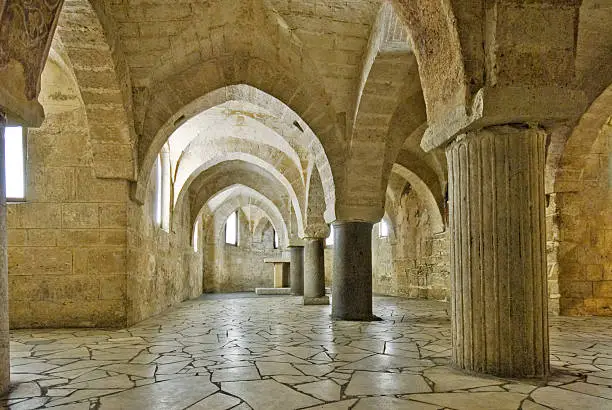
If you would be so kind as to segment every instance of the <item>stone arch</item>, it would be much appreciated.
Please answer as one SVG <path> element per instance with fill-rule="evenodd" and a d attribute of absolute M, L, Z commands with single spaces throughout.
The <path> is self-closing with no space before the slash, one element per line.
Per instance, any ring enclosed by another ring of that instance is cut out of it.
<path fill-rule="evenodd" d="M 231 156 L 235 155 L 242 156 L 246 159 L 253 158 L 258 158 L 262 167 L 275 169 L 277 174 L 283 175 L 282 182 L 288 182 L 287 189 L 296 194 L 295 209 L 301 211 L 301 202 L 305 195 L 304 190 L 303 174 L 289 156 L 273 146 L 245 139 L 230 137 L 193 141 L 183 152 L 178 161 L 175 176 L 175 203 L 179 193 L 194 173 L 202 170 L 204 164 L 221 162 L 225 156 Z"/>
<path fill-rule="evenodd" d="M 228 153 L 216 156 L 202 164 L 189 175 L 178 194 L 176 204 L 182 203 L 184 197 L 187 193 L 191 184 L 201 173 L 210 168 L 225 162 L 240 161 L 254 165 L 264 170 L 274 177 L 274 179 L 285 187 L 289 200 L 295 211 L 292 215 L 295 215 L 296 219 L 298 234 L 303 236 L 303 221 L 301 207 L 297 194 L 293 189 L 293 186 L 287 178 L 277 169 L 258 157 L 247 153 Z"/>
<path fill-rule="evenodd" d="M 285 247 L 289 242 L 289 234 L 286 222 L 283 218 L 280 211 L 272 201 L 260 193 L 251 188 L 236 184 L 216 193 L 198 213 L 198 217 L 202 216 L 204 230 L 208 239 L 212 233 L 215 238 L 225 223 L 229 215 L 237 209 L 249 205 L 260 208 L 267 215 L 273 226 L 279 235 L 280 243 Z M 213 215 L 217 216 L 212 224 L 210 223 Z"/>
<path fill-rule="evenodd" d="M 149 173 L 144 171 L 151 168 L 156 154 L 175 131 L 199 114 L 230 101 L 243 101 L 261 107 L 279 119 L 288 123 L 297 128 L 303 139 L 308 152 L 309 160 L 317 167 L 324 182 L 325 200 L 326 206 L 330 209 L 335 205 L 337 180 L 333 174 L 329 156 L 329 150 L 325 148 L 319 138 L 309 126 L 292 108 L 270 94 L 247 84 L 235 84 L 213 89 L 185 105 L 176 107 L 176 112 L 171 114 L 164 124 L 154 130 L 155 134 L 148 143 L 143 141 L 139 145 L 139 156 L 140 170 L 134 196 L 136 201 L 142 202 L 148 181 Z M 339 146 L 341 139 L 332 139 L 333 152 L 343 152 L 343 148 Z"/>
<path fill-rule="evenodd" d="M 398 164 L 394 164 L 392 171 L 393 172 L 399 175 L 409 183 L 430 212 L 432 219 L 432 226 L 434 230 L 434 233 L 442 233 L 445 229 L 442 214 L 439 204 L 431 190 L 427 184 L 413 172 L 404 166 Z"/>
<path fill-rule="evenodd" d="M 329 162 L 329 169 L 320 168 L 324 179 L 333 181 L 337 187 L 342 174 L 335 172 L 341 168 L 345 152 L 345 138 L 336 121 L 336 114 L 331 106 L 330 99 L 320 86 L 314 73 L 305 74 L 304 67 L 308 66 L 305 56 L 299 61 L 282 57 L 286 53 L 292 54 L 294 45 L 291 41 L 273 52 L 263 47 L 253 51 L 252 46 L 244 43 L 253 27 L 249 27 L 235 42 L 226 41 L 231 47 L 225 50 L 223 56 L 205 56 L 200 60 L 175 69 L 179 74 L 155 81 L 155 86 L 147 92 L 142 124 L 138 127 L 140 136 L 139 149 L 139 157 L 143 167 L 147 168 L 149 158 L 148 151 L 154 151 L 155 145 L 160 145 L 158 133 L 165 134 L 175 126 L 176 121 L 182 118 L 200 104 L 205 103 L 207 94 L 226 87 L 240 85 L 248 85 L 276 98 L 288 106 L 302 120 L 296 120 L 302 129 L 306 123 L 318 138 L 310 145 L 318 167 Z M 290 31 L 284 26 L 275 31 L 279 35 L 291 37 Z M 262 38 L 256 32 L 252 35 L 264 44 L 269 43 L 270 38 Z M 277 21 L 272 26 L 277 27 Z M 330 200 L 334 197 L 328 194 Z"/>
<path fill-rule="evenodd" d="M 471 102 L 471 90 L 477 90 L 482 84 L 482 75 L 478 66 L 473 67 L 473 73 L 468 73 L 464 64 L 464 46 L 469 50 L 466 44 L 461 44 L 470 41 L 466 36 L 467 27 L 460 32 L 455 13 L 457 4 L 453 7 L 453 0 L 428 0 L 416 2 L 412 0 L 393 0 L 398 13 L 406 23 L 414 49 L 418 66 L 423 93 L 427 110 L 427 118 L 430 123 L 439 122 L 449 122 L 443 119 L 448 116 L 460 116 L 465 113 L 452 111 L 465 111 L 467 104 Z M 483 56 L 477 55 L 472 61 L 483 64 Z"/>
<path fill-rule="evenodd" d="M 192 225 L 197 219 L 197 215 L 204 205 L 218 192 L 238 184 L 252 189 L 260 193 L 270 200 L 280 211 L 285 221 L 290 221 L 290 206 L 287 192 L 278 183 L 277 179 L 269 172 L 253 164 L 238 160 L 218 164 L 204 171 L 196 177 L 190 186 L 189 195 L 182 195 L 183 199 L 189 198 L 190 206 L 192 213 L 190 220 Z"/>
<path fill-rule="evenodd" d="M 274 230 L 274 226 L 269 218 L 261 218 L 255 226 L 253 230 L 253 237 L 256 238 L 262 238 L 266 230 L 270 227 Z M 280 245 L 280 235 L 279 237 L 279 247 Z"/>
<path fill-rule="evenodd" d="M 85 106 L 93 152 L 94 169 L 97 177 L 135 180 L 137 163 L 135 155 L 136 139 L 133 125 L 131 95 L 129 75 L 118 41 L 106 35 L 110 30 L 104 29 L 103 24 L 110 24 L 102 5 L 95 9 L 88 0 L 77 0 L 64 4 L 60 14 L 56 34 L 63 46 L 63 50 L 71 62 L 80 90 L 82 99 Z"/>

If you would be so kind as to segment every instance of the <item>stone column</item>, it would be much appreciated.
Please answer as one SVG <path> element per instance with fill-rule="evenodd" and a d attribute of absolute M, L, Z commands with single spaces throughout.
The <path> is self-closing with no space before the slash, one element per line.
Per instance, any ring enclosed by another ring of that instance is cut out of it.
<path fill-rule="evenodd" d="M 372 312 L 372 260 L 371 239 L 373 224 L 369 222 L 353 222 L 335 221 L 334 225 L 334 266 L 332 284 L 332 318 L 342 320 L 368 321 L 377 319 Z"/>
<path fill-rule="evenodd" d="M 325 294 L 325 278 L 324 255 L 325 239 L 319 238 L 305 238 L 304 255 L 304 305 L 325 305 L 329 304 L 329 299 Z"/>
<path fill-rule="evenodd" d="M 5 171 L 4 130 L 6 123 L 6 118 L 4 113 L 0 108 L 0 395 L 8 390 L 10 379 L 10 374 L 9 327 L 8 292 L 7 249 L 6 195 L 5 178 Z"/>
<path fill-rule="evenodd" d="M 548 327 L 545 244 L 545 203 L 544 184 L 545 134 L 540 130 L 518 126 L 497 126 L 462 135 L 447 148 L 450 211 L 452 318 L 452 358 L 455 365 L 463 369 L 506 377 L 540 377 L 549 374 Z"/>
<path fill-rule="evenodd" d="M 304 246 L 289 246 L 290 256 L 290 278 L 291 294 L 295 296 L 304 296 Z"/>

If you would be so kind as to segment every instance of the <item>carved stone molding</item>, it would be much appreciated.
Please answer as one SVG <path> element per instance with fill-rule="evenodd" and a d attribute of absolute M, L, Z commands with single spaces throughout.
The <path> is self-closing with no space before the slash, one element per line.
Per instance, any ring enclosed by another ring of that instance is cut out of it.
<path fill-rule="evenodd" d="M 16 121 L 32 125 L 36 125 L 42 121 L 42 109 L 36 100 L 40 89 L 40 77 L 46 61 L 63 0 L 0 0 L 0 104 Z"/>

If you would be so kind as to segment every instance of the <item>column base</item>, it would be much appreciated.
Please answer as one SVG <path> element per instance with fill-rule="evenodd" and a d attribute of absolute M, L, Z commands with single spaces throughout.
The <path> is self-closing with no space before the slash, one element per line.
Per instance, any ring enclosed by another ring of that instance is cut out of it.
<path fill-rule="evenodd" d="M 329 298 L 328 296 L 314 297 L 306 297 L 306 295 L 303 299 L 303 304 L 306 305 L 329 305 Z"/>

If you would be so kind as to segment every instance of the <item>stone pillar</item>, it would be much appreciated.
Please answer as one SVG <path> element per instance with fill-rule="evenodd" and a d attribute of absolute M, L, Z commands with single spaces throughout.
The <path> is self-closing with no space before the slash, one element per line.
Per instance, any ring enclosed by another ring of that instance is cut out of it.
<path fill-rule="evenodd" d="M 304 296 L 304 246 L 289 246 L 290 256 L 290 278 L 291 294 L 295 296 Z"/>
<path fill-rule="evenodd" d="M 368 321 L 377 319 L 372 312 L 372 260 L 371 239 L 373 224 L 369 222 L 351 222 L 335 221 L 334 225 L 334 266 L 332 284 L 332 318 L 342 320 Z"/>
<path fill-rule="evenodd" d="M 540 130 L 517 126 L 498 126 L 472 132 L 461 136 L 447 148 L 450 211 L 452 318 L 452 358 L 455 365 L 463 369 L 506 377 L 540 377 L 549 374 L 548 328 L 545 241 L 545 201 L 544 186 L 545 134 Z"/>
<path fill-rule="evenodd" d="M 7 246 L 6 197 L 5 176 L 5 171 L 4 130 L 6 123 L 6 118 L 4 112 L 0 109 L 0 395 L 8 390 L 10 379 L 9 323 L 8 296 Z"/>
<path fill-rule="evenodd" d="M 325 294 L 325 278 L 324 255 L 325 239 L 317 238 L 305 238 L 304 257 L 304 305 L 325 305 L 329 304 L 329 299 Z"/>

